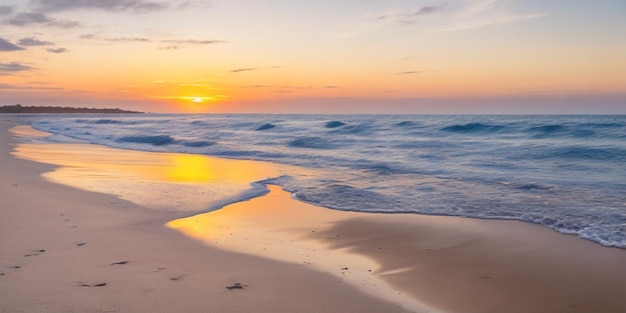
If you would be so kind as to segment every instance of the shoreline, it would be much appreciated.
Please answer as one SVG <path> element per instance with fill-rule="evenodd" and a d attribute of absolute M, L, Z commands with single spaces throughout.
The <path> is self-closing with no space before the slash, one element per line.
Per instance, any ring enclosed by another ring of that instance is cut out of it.
<path fill-rule="evenodd" d="M 70 311 L 91 312 L 201 312 L 212 311 L 235 312 L 265 312 L 288 311 L 327 312 L 337 310 L 348 312 L 407 312 L 395 304 L 371 297 L 330 275 L 325 275 L 302 266 L 269 260 L 208 247 L 164 226 L 164 215 L 110 195 L 80 190 L 44 180 L 39 174 L 53 170 L 55 166 L 18 159 L 10 155 L 15 143 L 7 129 L 19 125 L 20 119 L 3 117 L 0 121 L 0 166 L 0 196 L 3 200 L 0 209 L 0 299 L 0 312 L 66 312 Z M 243 289 L 226 289 L 238 283 L 244 285 Z"/>
<path fill-rule="evenodd" d="M 514 221 L 486 220 L 407 214 L 377 214 L 336 211 L 293 200 L 276 206 L 273 215 L 254 213 L 256 203 L 265 201 L 277 195 L 275 190 L 267 195 L 227 206 L 219 210 L 185 218 L 192 220 L 207 217 L 214 219 L 224 227 L 233 227 L 241 238 L 278 231 L 279 235 L 269 239 L 272 246 L 281 247 L 281 240 L 316 242 L 322 254 L 341 252 L 363 256 L 379 265 L 380 269 L 366 269 L 413 298 L 449 312 L 620 312 L 626 310 L 626 301 L 619 295 L 626 287 L 626 253 L 623 249 L 603 247 L 598 244 L 569 235 L 564 235 L 538 225 Z M 141 208 L 133 226 L 148 232 L 165 233 L 162 221 L 166 214 Z M 212 248 L 224 248 L 226 240 L 219 239 L 216 246 L 214 235 L 202 244 L 182 236 L 169 234 L 179 239 L 176 244 L 194 245 L 208 255 L 230 253 Z M 285 230 L 285 225 L 266 217 L 294 214 L 286 222 L 304 220 L 301 210 L 309 210 L 305 224 Z M 254 267 L 258 262 L 275 263 L 266 259 L 248 256 L 253 255 L 268 257 L 256 251 L 249 251 L 250 245 L 244 245 L 243 249 L 230 247 L 225 249 L 247 254 L 233 254 L 240 258 L 253 258 Z M 294 265 L 298 271 L 310 272 L 309 264 Z M 236 219 L 227 217 L 234 206 L 239 212 Z M 349 312 L 355 310 L 351 299 L 344 310 Z M 378 303 L 382 301 L 357 292 L 360 296 Z M 354 288 L 338 279 L 341 285 L 335 288 Z M 115 203 L 123 203 L 127 207 L 138 207 L 119 199 Z M 247 228 L 241 226 L 247 219 L 252 219 Z M 100 209 L 105 216 L 111 208 Z M 318 271 L 311 275 L 329 276 Z M 125 208 L 116 213 L 128 214 Z M 391 305 L 394 310 L 401 311 L 396 305 Z M 73 188 L 73 193 L 84 193 Z M 294 238 L 284 237 L 289 232 Z M 343 274 L 331 273 L 341 278 Z"/>

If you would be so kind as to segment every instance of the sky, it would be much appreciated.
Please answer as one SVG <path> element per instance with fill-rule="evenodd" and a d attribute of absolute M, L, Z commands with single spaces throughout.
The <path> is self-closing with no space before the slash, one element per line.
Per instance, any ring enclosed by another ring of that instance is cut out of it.
<path fill-rule="evenodd" d="M 0 5 L 0 105 L 40 105 L 117 108 L 162 113 L 342 113 L 483 114 L 626 114 L 626 1 L 622 0 L 359 0 L 326 1 L 263 0 L 1 0 Z"/>

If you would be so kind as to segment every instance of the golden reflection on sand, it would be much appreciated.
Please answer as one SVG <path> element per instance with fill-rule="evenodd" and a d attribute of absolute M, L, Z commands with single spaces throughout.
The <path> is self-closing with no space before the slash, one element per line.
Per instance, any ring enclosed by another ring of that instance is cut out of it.
<path fill-rule="evenodd" d="M 243 202 L 235 203 L 218 210 L 172 221 L 166 225 L 206 244 L 237 252 L 256 255 L 281 261 L 303 264 L 339 277 L 348 282 L 375 296 L 391 300 L 408 308 L 420 308 L 424 305 L 400 293 L 381 279 L 377 272 L 380 267 L 373 259 L 354 253 L 348 248 L 337 247 L 336 243 L 340 238 L 341 234 L 326 234 L 336 222 L 370 214 L 332 210 L 318 207 L 292 199 L 289 193 L 274 185 L 268 185 L 269 194 Z"/>
<path fill-rule="evenodd" d="M 40 131 L 35 129 L 28 125 L 18 125 L 8 130 L 13 134 L 22 137 L 31 137 L 38 138 L 47 137 L 51 135 L 50 133 Z"/>
<path fill-rule="evenodd" d="M 211 203 L 236 196 L 249 189 L 252 182 L 282 175 L 281 167 L 261 162 L 220 159 L 207 156 L 122 150 L 87 144 L 19 144 L 12 153 L 17 157 L 43 163 L 61 166 L 51 172 L 45 173 L 44 177 L 52 181 L 87 190 L 112 194 L 147 207 L 173 211 L 196 211 L 206 210 Z"/>

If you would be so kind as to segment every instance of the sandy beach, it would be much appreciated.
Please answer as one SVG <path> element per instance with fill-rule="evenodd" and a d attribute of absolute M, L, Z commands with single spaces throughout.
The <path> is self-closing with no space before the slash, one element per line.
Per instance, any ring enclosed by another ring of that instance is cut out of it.
<path fill-rule="evenodd" d="M 267 195 L 227 206 L 217 211 L 190 216 L 184 212 L 153 210 L 126 199 L 103 193 L 108 190 L 84 190 L 49 182 L 54 165 L 31 162 L 11 155 L 16 147 L 15 135 L 6 130 L 19 125 L 19 118 L 2 116 L 0 122 L 0 274 L 0 312 L 401 312 L 409 311 L 428 312 L 626 312 L 626 250 L 606 247 L 536 225 L 519 222 L 397 214 L 372 214 L 335 211 L 296 201 L 278 187 L 272 185 Z M 45 159 L 54 151 L 40 152 L 39 157 Z M 260 171 L 260 176 L 272 174 L 272 170 Z M 38 159 L 31 150 L 31 159 Z M 109 152 L 123 154 L 123 150 Z"/>
<path fill-rule="evenodd" d="M 45 181 L 40 175 L 44 172 L 53 170 L 53 166 L 17 159 L 9 154 L 14 148 L 13 136 L 6 130 L 18 124 L 2 116 L 0 134 L 0 235 L 0 312 L 335 312 L 406 312 L 396 304 L 371 297 L 331 275 L 325 275 L 301 265 L 283 263 L 208 247 L 164 226 L 167 221 L 163 214 L 105 194 L 84 191 Z M 244 285 L 243 289 L 225 289 L 238 283 Z"/>

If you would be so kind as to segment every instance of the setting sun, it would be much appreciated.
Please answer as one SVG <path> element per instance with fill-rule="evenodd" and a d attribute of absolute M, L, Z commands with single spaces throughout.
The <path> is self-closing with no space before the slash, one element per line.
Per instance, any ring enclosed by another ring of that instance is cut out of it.
<path fill-rule="evenodd" d="M 192 100 L 192 102 L 196 103 L 200 103 L 203 102 L 203 99 L 199 97 L 194 97 Z"/>

